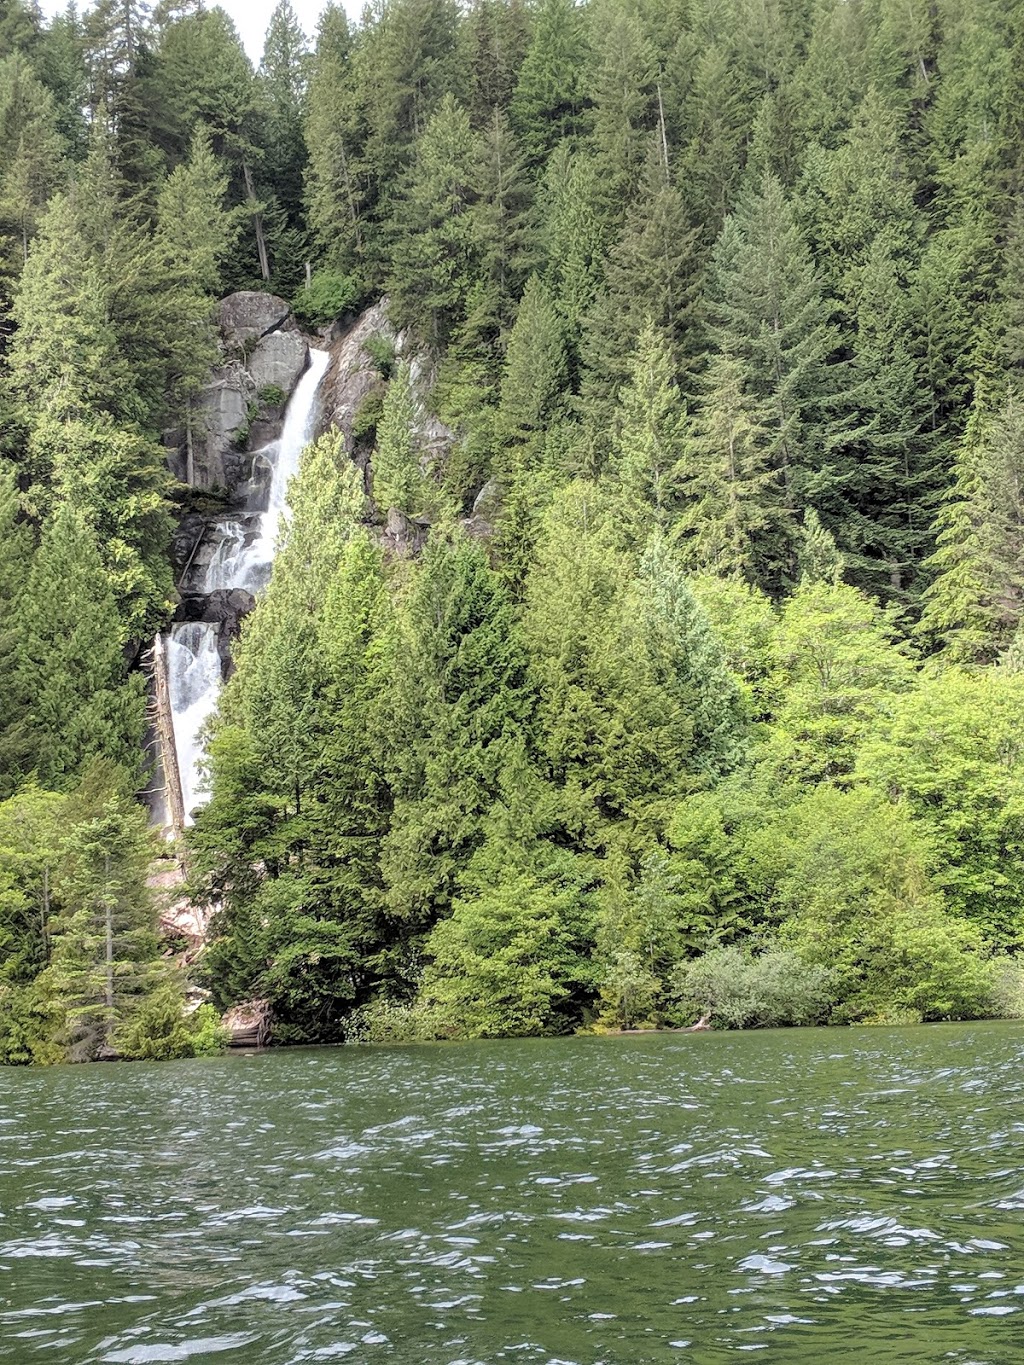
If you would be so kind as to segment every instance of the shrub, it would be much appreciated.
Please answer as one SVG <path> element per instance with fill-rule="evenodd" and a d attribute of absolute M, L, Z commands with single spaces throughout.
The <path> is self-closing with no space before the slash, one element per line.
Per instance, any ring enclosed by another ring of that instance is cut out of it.
<path fill-rule="evenodd" d="M 35 986 L 17 986 L 0 981 L 0 1065 L 22 1065 L 34 1062 L 54 1062 L 63 1060 L 63 1051 L 58 1047 L 48 1048 L 47 1030 L 42 998 Z"/>
<path fill-rule="evenodd" d="M 216 1011 L 211 1005 L 202 1005 L 190 1015 L 184 1012 L 182 994 L 172 985 L 166 985 L 154 991 L 117 1033 L 114 1044 L 120 1056 L 129 1060 L 169 1060 L 213 1054 L 220 1051 L 227 1041 Z"/>
<path fill-rule="evenodd" d="M 273 407 L 280 407 L 286 402 L 286 395 L 282 388 L 275 384 L 269 384 L 262 387 L 259 391 L 259 399 L 262 404 Z"/>
<path fill-rule="evenodd" d="M 408 1003 L 380 997 L 362 1006 L 351 1014 L 346 1022 L 345 1041 L 352 1043 L 394 1044 L 433 1041 L 444 1034 L 434 1011 L 419 1002 Z"/>
<path fill-rule="evenodd" d="M 363 347 L 381 376 L 386 380 L 390 380 L 394 375 L 397 364 L 397 357 L 394 342 L 383 335 L 377 334 L 370 337 L 363 343 Z"/>
<path fill-rule="evenodd" d="M 357 409 L 353 419 L 353 436 L 356 441 L 372 443 L 383 412 L 384 394 L 379 388 L 368 392 Z"/>
<path fill-rule="evenodd" d="M 628 1029 L 649 1024 L 660 993 L 660 983 L 637 953 L 625 948 L 616 952 L 603 977 L 600 991 L 602 1007 L 600 1024 L 616 1028 Z"/>
<path fill-rule="evenodd" d="M 300 322 L 308 326 L 325 326 L 352 310 L 360 298 L 360 291 L 353 277 L 334 271 L 320 271 L 314 275 L 309 285 L 299 290 L 292 302 L 293 312 Z"/>
<path fill-rule="evenodd" d="M 992 1014 L 1000 1018 L 1024 1018 L 1024 966 L 1018 961 L 1004 956 L 992 961 L 992 990 L 991 994 Z"/>
<path fill-rule="evenodd" d="M 708 1016 L 713 1023 L 730 1029 L 812 1024 L 826 1019 L 833 1000 L 833 975 L 827 968 L 805 963 L 795 952 L 772 944 L 758 955 L 734 945 L 714 950 L 677 968 L 675 986 L 681 1009 L 691 1018 Z"/>

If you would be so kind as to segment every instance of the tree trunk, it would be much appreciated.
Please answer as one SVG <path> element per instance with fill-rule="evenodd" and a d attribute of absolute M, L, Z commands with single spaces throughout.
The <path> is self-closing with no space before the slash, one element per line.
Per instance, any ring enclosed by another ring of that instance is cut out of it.
<path fill-rule="evenodd" d="M 173 835 L 177 838 L 184 832 L 185 816 L 181 778 L 178 763 L 163 634 L 158 633 L 154 639 L 153 656 L 154 688 L 160 759 L 164 775 Z"/>
<path fill-rule="evenodd" d="M 269 281 L 270 277 L 269 261 L 263 229 L 262 216 L 259 210 L 251 170 L 247 162 L 243 162 L 243 172 L 247 197 L 251 206 L 257 244 L 261 273 L 263 281 Z"/>
<path fill-rule="evenodd" d="M 189 394 L 186 405 L 186 484 L 190 487 L 195 487 L 195 470 L 192 410 L 192 398 Z"/>
<path fill-rule="evenodd" d="M 112 908 L 109 894 L 110 856 L 108 852 L 104 857 L 105 881 L 104 887 L 105 891 L 104 903 L 105 919 L 105 1002 L 108 1013 L 105 1031 L 108 1040 L 114 1005 L 113 966 L 113 933 Z"/>

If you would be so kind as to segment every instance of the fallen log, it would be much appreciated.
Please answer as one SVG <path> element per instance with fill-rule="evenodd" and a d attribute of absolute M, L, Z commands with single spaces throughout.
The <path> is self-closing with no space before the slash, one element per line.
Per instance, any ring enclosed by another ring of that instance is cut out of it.
<path fill-rule="evenodd" d="M 268 1045 L 271 1033 L 272 1009 L 270 1002 L 264 999 L 255 999 L 239 1003 L 227 1011 L 222 1017 L 222 1026 L 228 1031 L 230 1047 L 247 1048 L 262 1048 Z"/>

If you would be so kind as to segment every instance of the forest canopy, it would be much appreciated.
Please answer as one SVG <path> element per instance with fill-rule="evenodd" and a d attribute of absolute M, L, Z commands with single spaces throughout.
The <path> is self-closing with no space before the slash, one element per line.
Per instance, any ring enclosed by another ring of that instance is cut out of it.
<path fill-rule="evenodd" d="M 45 22 L 30 0 L 0 0 L 0 1050 L 8 1061 L 203 1051 L 213 1014 L 182 1022 L 183 981 L 156 939 L 144 812 L 144 647 L 178 605 L 169 544 L 188 497 L 167 471 L 169 433 L 186 429 L 218 353 L 215 301 L 242 288 L 284 295 L 308 334 L 329 340 L 383 299 L 390 327 L 367 344 L 377 376 L 346 434 L 332 427 L 306 450 L 270 586 L 246 622 L 209 739 L 209 798 L 188 838 L 190 893 L 213 911 L 211 940 L 193 969 L 217 1007 L 267 999 L 280 1041 L 476 1037 L 712 1021 L 733 1026 L 981 1017 L 1024 1009 L 1018 957 L 1024 945 L 1024 3 L 1010 0 L 378 0 L 357 23 L 329 4 L 312 38 L 280 0 L 254 68 L 224 10 L 197 0 L 104 0 Z M 416 532 L 396 550 L 388 517 Z"/>

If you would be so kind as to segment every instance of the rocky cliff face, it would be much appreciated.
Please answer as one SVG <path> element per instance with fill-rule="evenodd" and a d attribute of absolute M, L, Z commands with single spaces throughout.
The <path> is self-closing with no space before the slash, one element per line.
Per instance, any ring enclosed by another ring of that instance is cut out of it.
<path fill-rule="evenodd" d="M 364 311 L 356 321 L 333 340 L 331 363 L 324 380 L 323 403 L 325 426 L 332 425 L 344 434 L 345 448 L 366 475 L 370 454 L 358 435 L 360 410 L 375 393 L 383 393 L 384 382 L 379 365 L 368 346 L 378 343 L 391 350 L 396 360 L 407 362 L 418 407 L 415 436 L 425 471 L 444 463 L 456 439 L 455 433 L 430 412 L 427 401 L 434 378 L 426 361 L 415 350 L 408 333 L 396 332 L 387 317 L 388 301 L 386 297 Z M 381 524 L 377 535 L 385 549 L 402 558 L 419 552 L 426 540 L 430 524 L 422 520 L 409 518 L 397 509 L 376 508 Z M 367 493 L 371 488 L 371 480 L 367 477 Z"/>
<path fill-rule="evenodd" d="M 229 295 L 218 307 L 222 358 L 194 406 L 191 430 L 174 432 L 169 462 L 173 475 L 180 481 L 201 490 L 216 490 L 235 496 L 253 476 L 253 452 L 279 435 L 285 406 L 308 362 L 308 344 L 293 321 L 286 300 L 252 290 Z"/>

